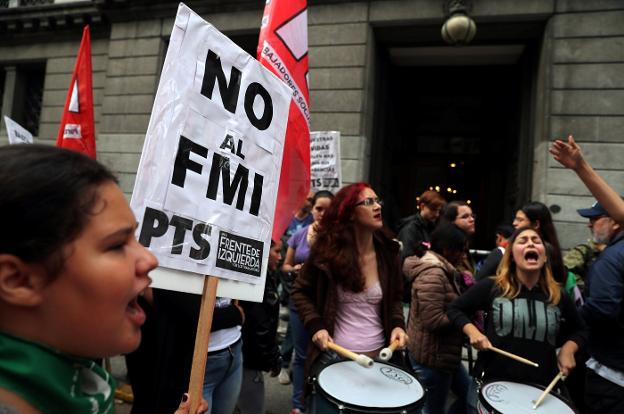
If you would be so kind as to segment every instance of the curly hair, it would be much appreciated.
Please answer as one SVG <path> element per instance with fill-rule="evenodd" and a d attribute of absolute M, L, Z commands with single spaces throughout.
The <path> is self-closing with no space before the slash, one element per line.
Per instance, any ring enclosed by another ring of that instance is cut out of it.
<path fill-rule="evenodd" d="M 316 239 L 311 249 L 311 258 L 327 265 L 332 273 L 338 278 L 338 282 L 346 289 L 356 292 L 361 292 L 364 288 L 364 283 L 359 264 L 353 217 L 360 193 L 371 186 L 363 182 L 359 182 L 344 187 L 336 193 L 329 207 L 325 212 L 320 224 Z"/>

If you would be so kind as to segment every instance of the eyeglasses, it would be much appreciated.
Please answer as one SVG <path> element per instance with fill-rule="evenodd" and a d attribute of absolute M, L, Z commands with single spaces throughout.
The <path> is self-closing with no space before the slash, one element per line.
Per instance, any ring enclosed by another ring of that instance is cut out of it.
<path fill-rule="evenodd" d="M 383 206 L 383 202 L 380 198 L 376 197 L 375 198 L 369 197 L 355 204 L 355 206 L 358 206 L 363 205 L 368 207 L 373 206 L 376 202 L 380 207 Z"/>

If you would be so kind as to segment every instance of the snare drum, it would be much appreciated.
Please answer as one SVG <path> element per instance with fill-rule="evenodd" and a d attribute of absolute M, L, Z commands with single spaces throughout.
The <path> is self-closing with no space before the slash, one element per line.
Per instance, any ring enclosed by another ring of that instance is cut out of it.
<path fill-rule="evenodd" d="M 545 389 L 545 387 L 506 381 L 495 381 L 484 384 L 479 391 L 479 399 L 477 405 L 479 414 L 558 414 L 576 414 L 575 409 L 567 402 L 563 398 L 552 392 L 544 398 L 536 410 L 533 410 L 533 405 Z"/>
<path fill-rule="evenodd" d="M 385 363 L 375 362 L 371 368 L 365 368 L 352 361 L 339 361 L 325 367 L 319 374 L 316 381 L 316 393 L 314 399 L 317 414 L 336 413 L 417 413 L 419 408 L 423 405 L 425 393 L 423 387 L 414 376 L 394 366 Z"/>

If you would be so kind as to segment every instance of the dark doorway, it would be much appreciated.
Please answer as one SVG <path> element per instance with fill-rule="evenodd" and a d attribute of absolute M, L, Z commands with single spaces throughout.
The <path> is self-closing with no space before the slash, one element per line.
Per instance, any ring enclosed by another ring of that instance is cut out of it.
<path fill-rule="evenodd" d="M 479 45 L 459 51 L 446 46 L 396 47 L 391 45 L 379 48 L 375 129 L 371 165 L 371 181 L 387 201 L 384 214 L 387 224 L 396 226 L 400 218 L 414 213 L 416 196 L 428 189 L 439 190 L 447 200 L 467 200 L 477 215 L 477 228 L 472 247 L 482 249 L 493 249 L 494 229 L 501 222 L 510 223 L 514 209 L 529 197 L 531 177 L 531 111 L 538 47 L 531 42 L 508 44 Z"/>

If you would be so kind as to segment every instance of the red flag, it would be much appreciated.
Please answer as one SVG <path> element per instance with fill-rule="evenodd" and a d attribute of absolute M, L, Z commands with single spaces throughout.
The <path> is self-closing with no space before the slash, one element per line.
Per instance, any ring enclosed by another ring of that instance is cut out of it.
<path fill-rule="evenodd" d="M 310 165 L 309 122 L 310 118 L 308 78 L 307 0 L 269 0 L 265 6 L 258 46 L 258 60 L 287 84 L 293 91 L 285 142 L 273 230 L 273 239 L 277 240 L 282 236 L 295 212 L 303 203 L 308 193 L 310 185 Z"/>
<path fill-rule="evenodd" d="M 82 39 L 71 80 L 64 108 L 56 144 L 57 146 L 81 152 L 95 159 L 96 155 L 95 132 L 93 108 L 92 77 L 92 70 L 90 36 L 89 25 L 84 27 Z"/>

